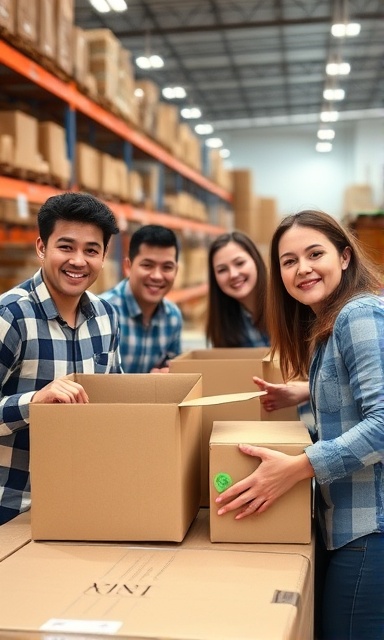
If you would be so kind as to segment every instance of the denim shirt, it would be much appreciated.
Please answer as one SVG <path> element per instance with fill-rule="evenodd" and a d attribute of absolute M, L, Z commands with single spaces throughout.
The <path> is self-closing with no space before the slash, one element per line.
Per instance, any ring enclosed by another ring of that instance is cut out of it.
<path fill-rule="evenodd" d="M 362 536 L 375 532 L 384 532 L 384 300 L 369 294 L 352 298 L 337 316 L 331 337 L 316 350 L 310 369 L 310 387 L 312 408 L 315 416 L 315 426 L 312 430 L 313 445 L 305 450 L 315 471 L 316 479 L 320 489 L 318 506 L 321 527 L 328 549 L 338 548 Z"/>

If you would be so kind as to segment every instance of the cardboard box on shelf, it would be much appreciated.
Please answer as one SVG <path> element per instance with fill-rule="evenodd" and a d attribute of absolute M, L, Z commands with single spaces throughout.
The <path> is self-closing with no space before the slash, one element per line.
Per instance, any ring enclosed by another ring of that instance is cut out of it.
<path fill-rule="evenodd" d="M 243 454 L 238 447 L 239 442 L 268 448 L 290 455 L 299 455 L 312 443 L 305 425 L 301 422 L 279 422 L 223 421 L 214 423 L 210 440 L 209 464 L 210 484 L 210 534 L 212 542 L 271 543 L 295 543 L 306 544 L 311 542 L 312 506 L 311 491 L 312 483 L 311 479 L 301 481 L 280 498 L 266 511 L 260 514 L 256 513 L 238 521 L 234 519 L 236 512 L 230 512 L 221 516 L 217 516 L 218 506 L 214 501 L 218 496 L 217 479 L 220 474 L 228 474 L 228 487 L 251 474 L 261 461 L 257 458 Z"/>
<path fill-rule="evenodd" d="M 53 177 L 62 181 L 63 186 L 69 184 L 71 169 L 71 165 L 67 154 L 66 135 L 64 127 L 61 126 L 54 122 L 48 121 L 38 122 L 38 129 L 39 151 L 43 157 L 49 164 L 49 172 Z"/>
<path fill-rule="evenodd" d="M 50 0 L 38 0 L 37 5 L 37 46 L 39 51 L 44 55 L 52 59 L 55 57 L 56 50 L 55 13 L 55 3 Z"/>
<path fill-rule="evenodd" d="M 73 377 L 87 390 L 90 401 L 88 405 L 32 405 L 30 414 L 32 510 L 32 537 L 36 540 L 166 540 L 181 541 L 198 511 L 200 499 L 200 464 L 201 408 L 178 407 L 183 400 L 201 397 L 202 389 L 201 376 L 197 374 L 170 376 L 160 374 L 92 375 L 80 374 Z"/>
<path fill-rule="evenodd" d="M 16 0 L 18 1 L 13 3 L 16 5 L 15 16 L 15 33 L 23 39 L 33 44 L 37 43 L 37 4 L 38 0 Z"/>
<path fill-rule="evenodd" d="M 170 373 L 201 373 L 203 378 L 203 396 L 209 396 L 219 394 L 253 391 L 259 390 L 253 381 L 253 376 L 258 376 L 274 383 L 283 382 L 278 362 L 270 359 L 268 346 L 259 348 L 218 348 L 193 350 L 180 355 L 170 361 Z M 262 408 L 258 397 L 243 403 L 203 407 L 202 420 L 202 462 L 201 475 L 202 489 L 201 506 L 209 507 L 209 477 L 208 473 L 209 455 L 209 441 L 214 420 L 298 420 L 298 415 L 296 407 L 289 408 L 268 413 Z"/>
<path fill-rule="evenodd" d="M 86 190 L 88 189 L 98 191 L 100 190 L 100 151 L 87 144 L 79 141 L 76 145 L 76 176 L 79 187 Z"/>
<path fill-rule="evenodd" d="M 15 11 L 15 5 L 14 0 L 0 0 L 0 26 L 6 29 L 6 31 L 10 33 L 14 33 Z"/>
<path fill-rule="evenodd" d="M 20 635 L 36 632 L 53 634 L 65 639 L 67 631 L 82 635 L 100 633 L 128 638 L 166 638 L 170 640 L 219 640 L 264 640 L 269 637 L 278 640 L 310 640 L 310 609 L 311 573 L 308 559 L 299 553 L 294 554 L 217 550 L 108 545 L 85 545 L 36 543 L 32 542 L 0 564 L 0 597 L 2 604 L 0 630 L 4 632 L 16 629 Z M 20 608 L 20 593 L 28 593 Z"/>
<path fill-rule="evenodd" d="M 72 75 L 73 69 L 73 63 L 74 59 L 73 55 L 73 38 L 74 16 L 74 0 L 55 0 L 56 14 L 56 62 L 61 69 L 69 75 Z"/>
<path fill-rule="evenodd" d="M 41 162 L 38 151 L 38 122 L 36 118 L 19 110 L 8 110 L 6 111 L 0 111 L 0 134 L 4 134 L 12 136 L 13 140 L 13 166 L 17 169 L 29 170 L 37 173 Z"/>

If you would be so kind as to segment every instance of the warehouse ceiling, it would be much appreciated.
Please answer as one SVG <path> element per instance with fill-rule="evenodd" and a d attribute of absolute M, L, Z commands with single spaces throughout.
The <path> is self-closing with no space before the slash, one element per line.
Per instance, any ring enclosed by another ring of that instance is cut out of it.
<path fill-rule="evenodd" d="M 98 13 L 87 0 L 75 0 L 75 23 L 82 28 L 110 28 L 132 54 L 133 62 L 139 55 L 156 54 L 164 59 L 164 68 L 144 72 L 135 67 L 136 78 L 150 78 L 161 86 L 184 86 L 188 96 L 177 103 L 182 107 L 198 107 L 202 114 L 198 122 L 213 124 L 215 131 L 256 126 L 320 122 L 320 112 L 326 109 L 339 111 L 339 119 L 352 120 L 384 116 L 384 0 L 302 0 L 128 0 L 128 10 L 123 13 Z M 339 102 L 325 102 L 323 92 L 330 80 L 325 71 L 326 63 L 335 59 L 349 62 L 351 69 L 349 75 L 334 79 L 331 87 L 345 89 L 345 99 Z M 335 38 L 331 33 L 332 21 L 341 13 L 351 21 L 361 23 L 361 32 L 355 37 Z"/>

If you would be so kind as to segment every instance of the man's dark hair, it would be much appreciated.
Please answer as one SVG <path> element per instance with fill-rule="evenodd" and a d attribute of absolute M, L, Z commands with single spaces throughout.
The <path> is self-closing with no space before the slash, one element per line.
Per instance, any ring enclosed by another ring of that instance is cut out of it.
<path fill-rule="evenodd" d="M 141 227 L 136 231 L 133 234 L 130 241 L 128 256 L 131 262 L 133 261 L 140 251 L 140 245 L 145 244 L 154 247 L 162 247 L 166 248 L 171 247 L 175 247 L 176 253 L 176 262 L 178 261 L 179 249 L 177 237 L 172 230 L 160 225 L 150 224 Z"/>
<path fill-rule="evenodd" d="M 39 235 L 45 245 L 54 230 L 56 223 L 60 220 L 77 222 L 85 224 L 92 224 L 100 228 L 103 234 L 104 251 L 106 249 L 112 235 L 119 233 L 116 220 L 112 212 L 106 204 L 90 194 L 79 192 L 68 192 L 50 197 L 46 201 L 41 207 L 38 214 L 38 221 Z"/>

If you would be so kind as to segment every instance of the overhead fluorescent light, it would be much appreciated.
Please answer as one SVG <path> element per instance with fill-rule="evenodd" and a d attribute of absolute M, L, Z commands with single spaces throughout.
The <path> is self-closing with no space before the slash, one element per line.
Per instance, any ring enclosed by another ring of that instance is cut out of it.
<path fill-rule="evenodd" d="M 333 76 L 342 75 L 348 75 L 350 72 L 350 68 L 351 70 L 350 64 L 346 62 L 331 62 L 326 65 L 326 71 L 327 75 Z"/>
<path fill-rule="evenodd" d="M 151 55 L 149 56 L 139 56 L 135 61 L 137 66 L 142 69 L 156 69 L 164 67 L 164 61 L 160 56 L 156 55 Z"/>
<path fill-rule="evenodd" d="M 330 152 L 332 149 L 332 144 L 329 142 L 318 142 L 316 145 L 316 151 L 321 152 Z"/>
<path fill-rule="evenodd" d="M 111 11 L 111 7 L 110 6 L 107 2 L 106 0 L 89 0 L 90 4 L 100 13 L 107 13 Z"/>
<path fill-rule="evenodd" d="M 361 29 L 361 25 L 359 23 L 355 23 L 349 22 L 351 23 L 334 23 L 331 28 L 331 32 L 334 37 L 354 37 L 360 34 Z"/>
<path fill-rule="evenodd" d="M 219 152 L 220 156 L 224 159 L 226 159 L 230 157 L 230 151 L 228 149 L 224 148 L 221 148 Z"/>
<path fill-rule="evenodd" d="M 205 140 L 205 144 L 210 148 L 217 149 L 221 148 L 223 146 L 223 142 L 220 138 L 216 137 L 214 138 L 209 138 Z"/>
<path fill-rule="evenodd" d="M 208 135 L 212 133 L 213 133 L 214 130 L 212 125 L 208 124 L 199 124 L 195 126 L 195 132 L 201 135 Z"/>
<path fill-rule="evenodd" d="M 125 0 L 89 0 L 90 4 L 100 13 L 106 13 L 111 11 L 119 12 L 123 12 L 127 10 L 128 6 Z"/>
<path fill-rule="evenodd" d="M 325 100 L 333 101 L 338 101 L 343 100 L 345 96 L 345 92 L 343 89 L 337 88 L 328 88 L 323 91 L 323 96 Z"/>
<path fill-rule="evenodd" d="M 336 122 L 338 119 L 339 115 L 337 111 L 325 110 L 320 115 L 320 120 L 323 122 Z"/>
<path fill-rule="evenodd" d="M 196 107 L 186 108 L 188 107 L 181 109 L 181 116 L 186 119 L 196 119 L 200 118 L 202 114 L 200 109 Z"/>
<path fill-rule="evenodd" d="M 162 95 L 167 99 L 182 99 L 186 97 L 186 92 L 184 88 L 180 86 L 175 86 L 177 87 L 164 87 L 162 91 Z"/>
<path fill-rule="evenodd" d="M 333 140 L 335 136 L 335 131 L 332 129 L 327 129 L 323 128 L 325 129 L 319 129 L 317 133 L 317 137 L 321 140 Z"/>

